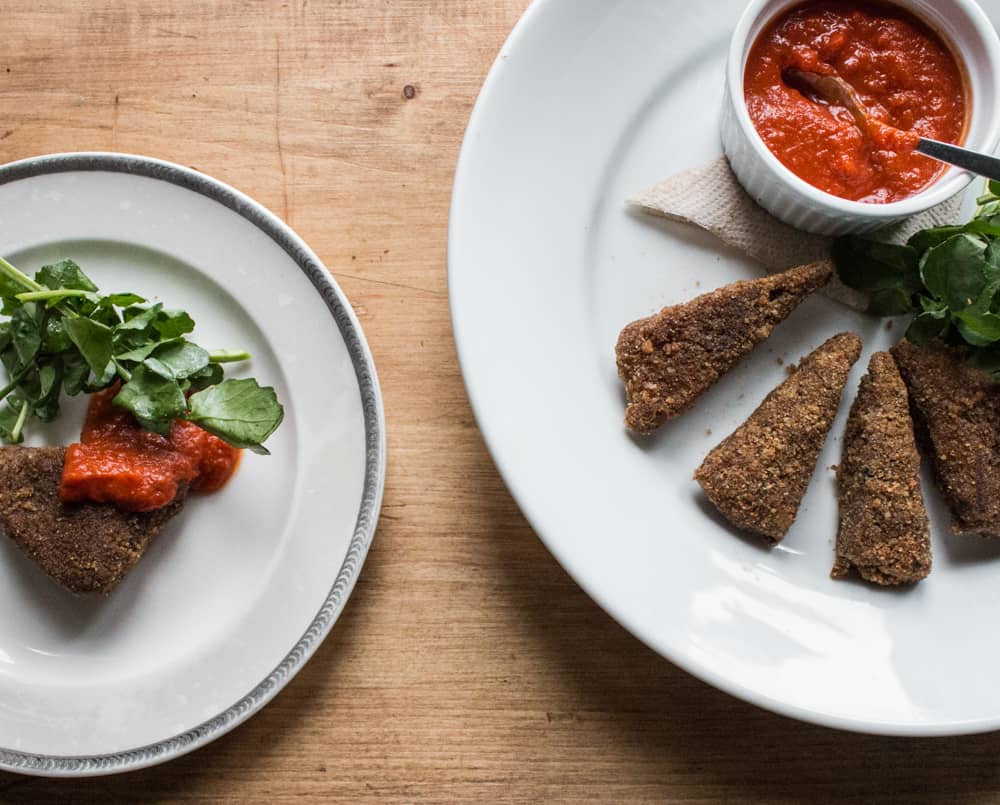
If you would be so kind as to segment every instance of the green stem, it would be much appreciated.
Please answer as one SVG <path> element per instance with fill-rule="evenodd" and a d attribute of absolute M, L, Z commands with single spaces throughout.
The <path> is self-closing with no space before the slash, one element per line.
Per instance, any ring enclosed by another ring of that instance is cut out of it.
<path fill-rule="evenodd" d="M 72 297 L 86 297 L 90 295 L 90 292 L 81 290 L 71 289 L 59 289 L 57 290 L 46 290 L 26 292 L 16 295 L 16 299 L 23 302 L 39 301 Z"/>
<path fill-rule="evenodd" d="M 0 257 L 0 273 L 25 288 L 29 291 L 41 291 L 46 289 L 43 286 L 24 274 L 2 257 Z"/>
<path fill-rule="evenodd" d="M 14 426 L 11 432 L 11 442 L 16 443 L 21 442 L 21 432 L 26 421 L 29 408 L 27 401 L 23 401 L 21 407 L 21 408 Z"/>
<path fill-rule="evenodd" d="M 1000 200 L 992 191 L 989 180 L 985 180 L 984 185 L 985 193 L 977 198 L 976 201 L 977 207 L 973 215 L 973 219 L 976 219 L 980 217 L 986 205 L 992 202 Z"/>
<path fill-rule="evenodd" d="M 252 356 L 248 352 L 239 350 L 217 350 L 209 353 L 210 362 L 218 364 L 245 361 L 250 360 Z"/>
<path fill-rule="evenodd" d="M 24 274 L 2 257 L 0 257 L 0 275 L 4 276 L 25 288 L 30 293 L 47 292 L 49 289 Z M 57 309 L 63 314 L 72 318 L 77 318 L 76 313 L 62 306 L 56 305 Z M 69 289 L 61 289 L 64 291 Z"/>
<path fill-rule="evenodd" d="M 0 388 L 0 400 L 2 400 L 17 387 L 19 383 L 27 374 L 29 370 L 33 368 L 33 366 L 29 364 L 23 368 L 13 376 L 8 384 L 2 388 Z"/>
<path fill-rule="evenodd" d="M 126 383 L 131 380 L 131 373 L 122 366 L 118 361 L 119 360 L 112 358 L 117 373 L 122 379 Z"/>

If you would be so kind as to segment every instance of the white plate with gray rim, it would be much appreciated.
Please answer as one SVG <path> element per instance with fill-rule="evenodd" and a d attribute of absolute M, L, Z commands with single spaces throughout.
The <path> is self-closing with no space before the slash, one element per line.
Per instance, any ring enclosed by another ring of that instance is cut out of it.
<path fill-rule="evenodd" d="M 932 517 L 935 567 L 930 577 L 911 591 L 886 591 L 829 579 L 837 521 L 834 476 L 846 414 L 871 352 L 891 345 L 901 332 L 819 296 L 805 302 L 770 338 L 685 414 L 648 442 L 631 439 L 622 427 L 624 401 L 612 354 L 618 331 L 628 322 L 732 281 L 759 275 L 759 267 L 704 234 L 627 211 L 623 199 L 662 179 L 718 157 L 726 50 L 744 2 L 736 0 L 700 4 L 670 0 L 536 0 L 508 40 L 488 77 L 469 124 L 455 179 L 449 238 L 449 285 L 454 330 L 464 377 L 478 421 L 502 476 L 544 543 L 581 586 L 618 621 L 661 654 L 702 679 L 749 702 L 807 721 L 857 731 L 904 735 L 945 735 L 1000 728 L 1000 687 L 995 683 L 1000 647 L 993 635 L 1000 616 L 1000 543 L 950 536 L 941 500 L 928 482 L 924 487 Z M 866 342 L 796 524 L 782 545 L 770 551 L 731 532 L 705 502 L 691 476 L 707 452 L 737 427 L 784 375 L 784 368 L 840 330 L 856 330 Z M 995 24 L 1000 18 L 1000 0 L 981 3 Z"/>
<path fill-rule="evenodd" d="M 6 538 L 0 544 L 0 685 L 0 768 L 23 773 L 60 776 L 108 774 L 163 762 L 204 745 L 256 713 L 296 674 L 332 628 L 353 588 L 372 539 L 381 503 L 385 469 L 384 415 L 374 364 L 352 307 L 317 257 L 289 227 L 246 195 L 192 170 L 153 159 L 117 154 L 65 154 L 30 159 L 0 167 L 0 253 L 27 272 L 64 257 L 75 259 L 104 292 L 129 290 L 190 312 L 198 324 L 192 338 L 209 348 L 246 347 L 254 359 L 232 371 L 275 387 L 287 413 L 283 424 L 267 443 L 272 456 L 245 455 L 237 475 L 220 494 L 192 498 L 109 598 L 75 597 L 54 584 Z M 78 438 L 85 400 L 71 400 L 57 424 L 32 434 L 30 444 L 65 444 Z"/>

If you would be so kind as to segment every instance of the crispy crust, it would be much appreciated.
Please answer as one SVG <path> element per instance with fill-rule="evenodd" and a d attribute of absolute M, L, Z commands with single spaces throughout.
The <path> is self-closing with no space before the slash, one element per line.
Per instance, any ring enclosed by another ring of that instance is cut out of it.
<path fill-rule="evenodd" d="M 794 521 L 812 475 L 825 439 L 835 417 L 849 371 L 860 356 L 861 339 L 854 333 L 841 333 L 831 338 L 803 360 L 797 370 L 783 383 L 770 393 L 744 424 L 712 451 L 695 474 L 695 478 L 718 510 L 736 527 L 776 543 L 783 538 Z"/>
<path fill-rule="evenodd" d="M 651 433 L 667 420 L 685 412 L 707 390 L 758 344 L 808 296 L 829 281 L 832 271 L 830 261 L 822 261 L 756 280 L 736 282 L 683 304 L 665 308 L 656 315 L 635 322 L 623 328 L 616 346 L 618 373 L 625 385 L 628 398 L 625 423 L 634 432 Z"/>
<path fill-rule="evenodd" d="M 109 593 L 139 560 L 153 538 L 183 506 L 183 494 L 166 507 L 146 513 L 129 513 L 120 511 L 110 504 L 63 504 L 59 497 L 59 488 L 66 448 L 1 447 L 0 452 L 0 528 L 55 581 L 76 593 Z"/>
<path fill-rule="evenodd" d="M 831 576 L 844 579 L 854 567 L 865 581 L 881 585 L 898 585 L 918 582 L 930 573 L 932 560 L 929 523 L 919 481 L 920 458 L 916 447 L 906 388 L 890 353 L 880 352 L 872 355 L 867 374 L 862 380 L 848 419 L 837 477 L 840 521 L 836 547 L 836 558 Z"/>
<path fill-rule="evenodd" d="M 1000 537 L 1000 385 L 987 373 L 969 366 L 965 361 L 967 353 L 964 347 L 947 345 L 937 342 L 920 347 L 903 340 L 891 350 L 908 390 L 919 442 L 931 459 L 936 482 L 951 510 L 953 533 L 977 533 L 987 537 Z"/>

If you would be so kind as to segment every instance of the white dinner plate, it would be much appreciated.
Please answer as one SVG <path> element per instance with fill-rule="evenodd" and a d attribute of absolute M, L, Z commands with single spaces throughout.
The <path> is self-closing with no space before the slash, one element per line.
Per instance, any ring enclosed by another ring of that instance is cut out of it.
<path fill-rule="evenodd" d="M 236 477 L 218 495 L 194 496 L 110 597 L 75 597 L 53 583 L 6 538 L 0 545 L 0 768 L 49 776 L 105 774 L 162 762 L 202 746 L 243 721 L 267 703 L 309 659 L 338 617 L 354 585 L 372 538 L 382 497 L 385 454 L 384 418 L 375 370 L 364 337 L 348 302 L 314 253 L 281 221 L 242 193 L 194 171 L 152 159 L 112 154 L 69 154 L 27 160 L 0 167 L 0 253 L 26 272 L 65 257 L 76 260 L 104 292 L 130 291 L 189 311 L 198 325 L 192 337 L 207 348 L 246 348 L 254 358 L 229 372 L 274 386 L 287 411 L 284 422 L 268 443 L 272 456 L 245 455 Z M 86 400 L 76 398 L 53 427 L 33 431 L 29 444 L 66 443 L 77 440 Z"/>
<path fill-rule="evenodd" d="M 634 440 L 623 429 L 624 395 L 616 375 L 613 345 L 624 324 L 737 279 L 759 275 L 759 267 L 700 232 L 628 211 L 623 200 L 649 185 L 718 156 L 726 47 L 744 3 L 740 0 L 693 3 L 676 0 L 536 0 L 495 61 L 472 116 L 456 174 L 450 225 L 449 278 L 453 323 L 462 369 L 480 427 L 513 495 L 548 548 L 588 593 L 635 635 L 687 671 L 748 701 L 797 718 L 846 729 L 890 734 L 933 735 L 982 731 L 1000 727 L 999 643 L 993 637 L 1000 618 L 1000 543 L 950 536 L 941 501 L 929 483 L 924 484 L 932 516 L 935 566 L 931 577 L 911 590 L 886 591 L 829 579 L 837 521 L 834 475 L 846 413 L 871 352 L 889 346 L 901 332 L 819 296 L 809 300 L 689 412 L 648 441 Z M 845 328 L 863 335 L 867 353 L 856 366 L 798 520 L 782 546 L 770 550 L 732 533 L 710 509 L 691 476 L 708 451 L 737 427 L 784 375 L 784 367 Z M 1000 1 L 982 3 L 994 22 L 1000 18 Z"/>

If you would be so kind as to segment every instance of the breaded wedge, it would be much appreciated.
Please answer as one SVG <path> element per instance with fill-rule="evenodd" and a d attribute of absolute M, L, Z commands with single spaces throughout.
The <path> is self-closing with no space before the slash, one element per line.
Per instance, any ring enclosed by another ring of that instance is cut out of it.
<path fill-rule="evenodd" d="M 794 522 L 828 432 L 834 420 L 849 371 L 860 356 L 861 339 L 854 333 L 841 333 L 831 338 L 804 359 L 792 375 L 768 395 L 747 421 L 710 453 L 695 474 L 695 478 L 721 514 L 736 527 L 776 543 L 780 541 Z"/>
<path fill-rule="evenodd" d="M 0 448 L 0 528 L 54 580 L 75 593 L 109 593 L 139 560 L 152 540 L 182 507 L 184 494 L 164 508 L 144 513 L 123 512 L 109 504 L 63 504 L 58 495 L 65 453 L 62 447 L 34 448 L 13 446 Z"/>
<path fill-rule="evenodd" d="M 618 373 L 627 390 L 626 426 L 639 433 L 652 433 L 664 422 L 684 412 L 707 390 L 758 344 L 808 296 L 829 281 L 832 273 L 830 261 L 823 261 L 759 279 L 734 283 L 680 305 L 665 308 L 656 315 L 632 323 L 622 330 L 616 348 Z"/>
<path fill-rule="evenodd" d="M 930 457 L 936 481 L 951 511 L 952 529 L 955 533 L 977 533 L 987 537 L 1000 537 L 1000 386 L 990 375 L 966 364 L 966 348 L 934 342 L 921 348 L 903 340 L 891 350 L 908 389 L 918 440 Z"/>
<path fill-rule="evenodd" d="M 881 585 L 911 584 L 925 578 L 931 571 L 930 528 L 919 481 L 920 458 L 916 448 L 906 388 L 890 353 L 880 352 L 872 355 L 867 374 L 862 380 L 847 423 L 837 477 L 840 519 L 832 577 L 845 578 L 854 568 L 865 581 Z"/>

